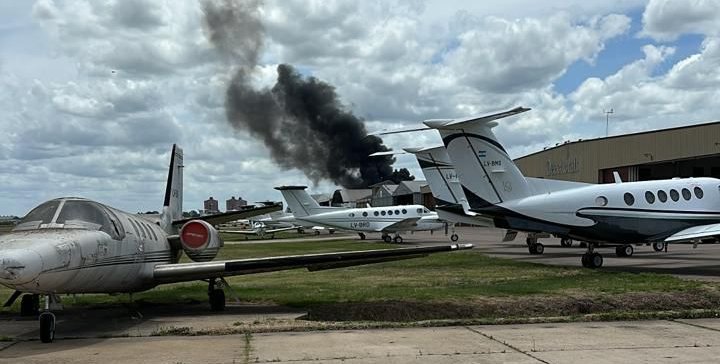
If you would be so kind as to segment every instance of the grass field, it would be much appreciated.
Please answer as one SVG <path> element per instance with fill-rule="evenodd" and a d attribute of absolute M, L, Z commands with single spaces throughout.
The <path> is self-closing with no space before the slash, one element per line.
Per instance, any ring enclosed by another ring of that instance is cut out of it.
<path fill-rule="evenodd" d="M 233 277 L 228 280 L 244 302 L 280 304 L 309 310 L 311 318 L 322 320 L 402 320 L 481 317 L 557 316 L 593 313 L 685 309 L 712 309 L 720 304 L 717 284 L 683 280 L 669 275 L 621 273 L 572 267 L 549 266 L 488 257 L 473 251 L 435 254 L 424 258 L 316 272 L 294 270 Z M 288 243 L 251 243 L 225 246 L 218 259 L 241 258 L 348 250 L 361 250 L 397 247 L 389 244 L 345 240 L 339 241 Z M 136 295 L 134 299 L 150 303 L 207 302 L 206 283 L 196 282 L 162 286 Z M 126 302 L 128 296 L 85 295 L 64 300 L 67 305 L 90 305 Z M 6 299 L 12 292 L 3 288 L 0 292 L 0 300 Z"/>

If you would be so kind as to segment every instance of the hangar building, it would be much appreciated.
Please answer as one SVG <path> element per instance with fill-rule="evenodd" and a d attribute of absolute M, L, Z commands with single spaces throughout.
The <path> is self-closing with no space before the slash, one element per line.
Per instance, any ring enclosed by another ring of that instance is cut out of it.
<path fill-rule="evenodd" d="M 618 171 L 623 181 L 637 181 L 663 179 L 678 177 L 713 177 L 720 178 L 720 121 L 709 123 L 593 139 L 568 142 L 516 159 L 516 163 L 525 176 L 593 183 L 609 183 L 614 181 L 613 171 Z"/>

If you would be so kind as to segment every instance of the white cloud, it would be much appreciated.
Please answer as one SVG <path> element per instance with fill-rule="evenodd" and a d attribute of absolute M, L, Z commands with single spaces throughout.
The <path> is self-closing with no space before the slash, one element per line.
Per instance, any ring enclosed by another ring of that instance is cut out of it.
<path fill-rule="evenodd" d="M 717 35 L 720 30 L 720 23 L 718 19 L 720 15 L 720 2 L 712 0 L 650 0 L 644 11 L 642 19 L 643 27 L 640 35 L 648 36 L 661 41 L 671 41 L 683 34 L 691 33 L 707 35 Z"/>

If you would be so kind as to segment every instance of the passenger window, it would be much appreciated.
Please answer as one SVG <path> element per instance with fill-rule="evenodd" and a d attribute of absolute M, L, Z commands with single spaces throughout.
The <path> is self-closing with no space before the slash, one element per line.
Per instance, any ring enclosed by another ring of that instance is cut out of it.
<path fill-rule="evenodd" d="M 367 217 L 368 215 L 368 213 L 367 212 L 363 212 L 363 215 L 362 213 L 363 217 Z"/>
<path fill-rule="evenodd" d="M 671 189 L 670 192 L 670 196 L 673 201 L 677 202 L 679 199 L 679 194 L 677 190 L 673 189 Z"/>
<path fill-rule="evenodd" d="M 694 193 L 696 197 L 696 198 L 701 199 L 703 198 L 704 194 L 703 190 L 699 187 L 695 187 L 694 189 Z"/>
<path fill-rule="evenodd" d="M 657 193 L 658 197 L 659 200 L 664 203 L 667 201 L 667 194 L 665 191 L 661 190 L 660 189 Z"/>
<path fill-rule="evenodd" d="M 402 214 L 407 214 L 407 210 L 406 209 L 402 209 Z"/>
<path fill-rule="evenodd" d="M 388 215 L 393 215 L 393 211 L 391 210 L 389 210 L 388 213 Z"/>
<path fill-rule="evenodd" d="M 386 215 L 386 212 L 385 211 L 381 211 L 381 215 L 384 216 Z"/>
<path fill-rule="evenodd" d="M 422 210 L 423 209 L 419 208 L 415 211 L 419 214 L 422 214 Z"/>
<path fill-rule="evenodd" d="M 645 194 L 646 201 L 651 204 L 653 204 L 655 201 L 655 196 L 652 192 L 648 191 L 646 191 Z"/>
<path fill-rule="evenodd" d="M 398 215 L 400 214 L 400 211 L 399 210 L 395 210 L 395 214 Z"/>
<path fill-rule="evenodd" d="M 686 188 L 683 188 L 681 192 L 684 199 L 688 201 L 691 199 L 691 195 L 690 191 Z"/>
<path fill-rule="evenodd" d="M 595 199 L 596 205 L 601 206 L 606 206 L 608 202 L 607 198 L 603 196 L 600 196 Z"/>
<path fill-rule="evenodd" d="M 373 215 L 374 213 L 374 216 L 379 216 L 379 212 L 378 211 L 374 211 Z"/>
<path fill-rule="evenodd" d="M 631 206 L 633 205 L 635 201 L 634 196 L 630 193 L 625 193 L 624 195 L 624 199 L 625 203 L 629 206 Z"/>

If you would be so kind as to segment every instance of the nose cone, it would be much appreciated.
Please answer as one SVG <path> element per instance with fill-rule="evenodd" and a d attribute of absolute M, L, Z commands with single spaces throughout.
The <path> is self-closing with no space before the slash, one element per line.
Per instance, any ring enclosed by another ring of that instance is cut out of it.
<path fill-rule="evenodd" d="M 39 254 L 32 250 L 24 249 L 15 249 L 11 250 L 0 251 L 0 283 L 7 285 L 19 285 L 27 283 L 37 278 L 42 269 L 42 260 Z"/>

